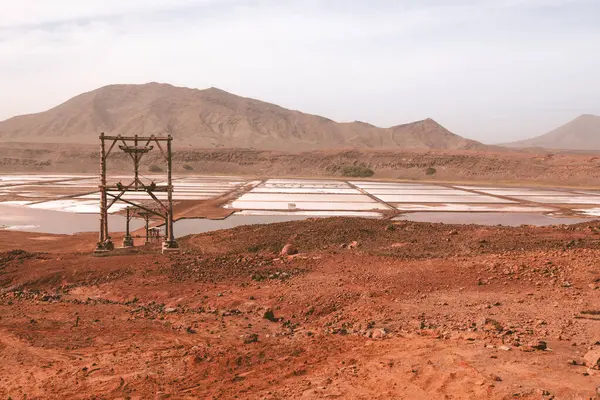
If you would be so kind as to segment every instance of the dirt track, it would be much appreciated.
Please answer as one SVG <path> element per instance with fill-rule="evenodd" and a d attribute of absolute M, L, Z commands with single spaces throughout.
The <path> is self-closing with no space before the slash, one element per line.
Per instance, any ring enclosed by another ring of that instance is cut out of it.
<path fill-rule="evenodd" d="M 7 252 L 0 254 L 0 397 L 26 398 L 299 398 L 404 399 L 471 398 L 582 399 L 595 398 L 600 381 L 600 371 L 582 366 L 583 357 L 600 339 L 600 266 L 600 225 L 596 223 L 567 227 L 531 228 L 459 226 L 347 219 L 328 219 L 239 228 L 190 237 L 181 241 L 186 253 L 167 259 L 152 248 L 136 255 L 95 258 L 83 251 L 83 237 L 66 238 L 61 253 L 38 253 L 25 233 L 0 232 L 3 249 L 27 243 L 28 252 Z M 301 251 L 297 256 L 280 258 L 277 254 L 290 241 Z"/>

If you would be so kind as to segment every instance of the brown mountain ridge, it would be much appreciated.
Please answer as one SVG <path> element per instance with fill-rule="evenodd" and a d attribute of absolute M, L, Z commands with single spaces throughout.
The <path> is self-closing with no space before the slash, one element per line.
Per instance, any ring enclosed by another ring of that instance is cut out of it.
<path fill-rule="evenodd" d="M 502 146 L 514 148 L 538 148 L 564 150 L 584 150 L 589 151 L 596 150 L 600 150 L 600 116 L 588 114 L 584 114 L 554 130 L 543 135 L 530 139 L 504 144 Z"/>
<path fill-rule="evenodd" d="M 239 96 L 214 88 L 202 90 L 177 87 L 168 84 L 150 83 L 141 85 L 110 85 L 77 96 L 56 107 L 44 112 L 14 117 L 0 123 L 0 140 L 7 142 L 72 143 L 90 144 L 97 143 L 99 133 L 131 135 L 172 134 L 177 144 L 199 148 L 227 147 L 232 148 L 252 148 L 268 150 L 318 150 L 342 148 L 395 149 L 484 149 L 488 147 L 478 142 L 458 136 L 431 119 L 385 128 L 380 128 L 363 122 L 339 123 L 326 118 L 283 108 L 273 104 Z"/>

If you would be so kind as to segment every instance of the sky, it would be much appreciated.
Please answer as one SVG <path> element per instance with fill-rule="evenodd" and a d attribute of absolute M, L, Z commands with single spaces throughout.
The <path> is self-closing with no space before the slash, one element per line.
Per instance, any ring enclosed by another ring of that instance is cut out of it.
<path fill-rule="evenodd" d="M 0 0 L 0 120 L 16 115 L 44 111 L 76 95 L 108 84 L 160 82 L 195 88 L 216 87 L 246 97 L 251 97 L 343 122 L 361 120 L 384 128 L 430 117 L 459 135 L 489 143 L 499 143 L 541 135 L 582 114 L 600 114 L 600 0 L 83 0 Z"/>

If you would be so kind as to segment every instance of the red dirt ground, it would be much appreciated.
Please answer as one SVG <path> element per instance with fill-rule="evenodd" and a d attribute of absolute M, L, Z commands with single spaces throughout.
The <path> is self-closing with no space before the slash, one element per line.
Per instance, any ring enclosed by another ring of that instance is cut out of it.
<path fill-rule="evenodd" d="M 55 236 L 0 231 L 0 374 L 0 398 L 26 399 L 175 398 L 309 399 L 318 398 L 370 399 L 597 399 L 600 371 L 583 365 L 584 355 L 600 342 L 600 224 L 535 228 L 482 227 L 334 218 L 239 228 L 183 238 L 183 255 L 164 257 L 154 248 L 140 249 L 139 254 L 91 257 L 95 235 Z M 277 254 L 286 243 L 293 243 L 300 254 L 283 258 Z"/>

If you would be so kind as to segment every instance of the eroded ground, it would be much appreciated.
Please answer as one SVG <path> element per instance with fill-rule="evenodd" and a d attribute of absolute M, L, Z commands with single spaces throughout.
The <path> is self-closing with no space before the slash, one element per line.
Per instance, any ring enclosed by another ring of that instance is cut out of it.
<path fill-rule="evenodd" d="M 484 227 L 337 218 L 235 228 L 182 239 L 183 255 L 167 257 L 150 248 L 138 254 L 96 258 L 84 250 L 84 235 L 59 237 L 1 231 L 0 282 L 0 398 L 215 398 L 282 399 L 297 398 L 404 399 L 471 398 L 582 399 L 595 398 L 600 381 L 599 371 L 583 366 L 583 357 L 600 339 L 600 266 L 600 224 L 531 228 Z M 278 255 L 286 243 L 293 243 L 300 253 L 289 258 Z M 7 250 L 25 248 L 27 252 Z"/>

